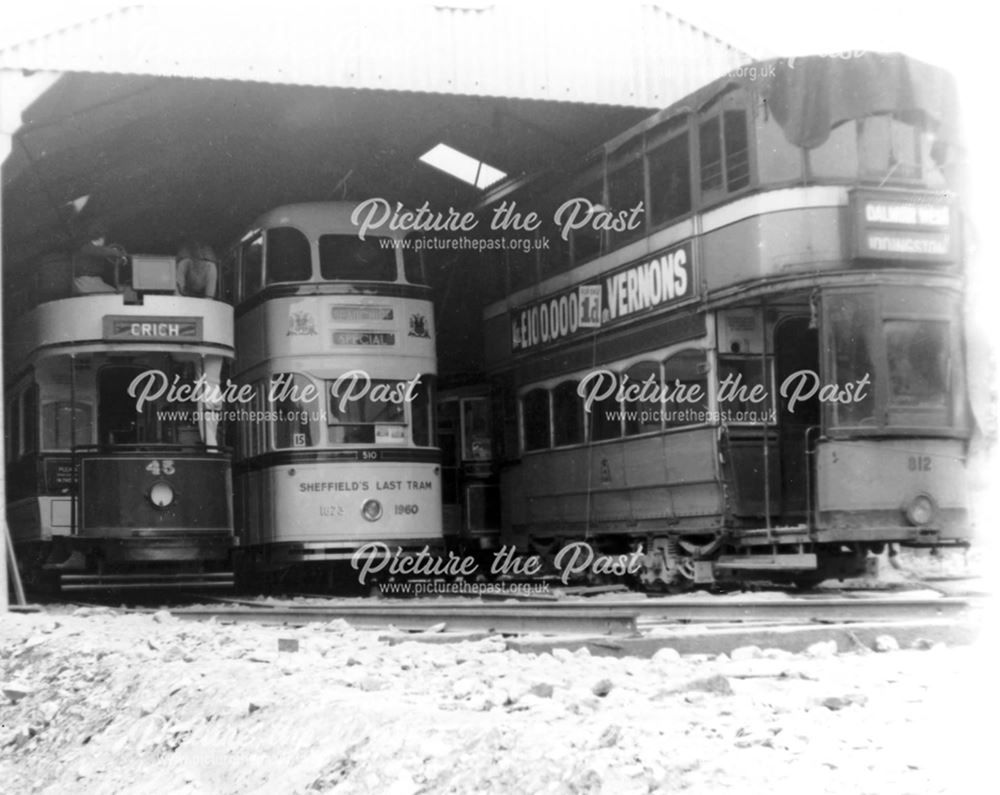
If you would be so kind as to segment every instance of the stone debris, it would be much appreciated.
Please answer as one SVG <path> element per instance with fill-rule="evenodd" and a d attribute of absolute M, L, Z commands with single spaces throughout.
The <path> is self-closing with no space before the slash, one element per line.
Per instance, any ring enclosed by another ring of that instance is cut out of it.
<path fill-rule="evenodd" d="M 297 628 L 179 621 L 163 611 L 147 615 L 90 607 L 32 616 L 0 615 L 0 789 L 6 793 L 174 792 L 423 793 L 466 792 L 636 793 L 695 792 L 966 792 L 955 776 L 989 754 L 961 755 L 976 726 L 961 719 L 974 698 L 959 689 L 988 679 L 969 649 L 887 650 L 880 654 L 838 653 L 835 641 L 817 643 L 801 654 L 749 646 L 724 654 L 685 654 L 663 647 L 649 659 L 603 656 L 616 651 L 597 644 L 539 654 L 512 651 L 503 636 L 467 637 L 449 644 L 406 641 L 406 634 L 357 630 L 341 620 Z"/>
<path fill-rule="evenodd" d="M 808 646 L 805 652 L 807 656 L 820 659 L 835 656 L 838 651 L 837 641 L 833 640 L 819 641 Z"/>
<path fill-rule="evenodd" d="M 888 635 L 880 635 L 875 640 L 874 647 L 876 652 L 887 652 L 899 650 L 899 644 L 895 637 Z"/>
<path fill-rule="evenodd" d="M 613 683 L 608 679 L 601 679 L 592 686 L 591 691 L 594 695 L 602 698 L 607 696 L 611 691 L 613 687 Z"/>
<path fill-rule="evenodd" d="M 671 663 L 678 662 L 681 658 L 680 653 L 674 649 L 669 647 L 665 647 L 656 651 L 652 657 L 653 662 L 658 663 Z"/>
<path fill-rule="evenodd" d="M 844 696 L 835 696 L 826 698 L 822 700 L 821 705 L 831 710 L 836 710 L 855 705 L 864 706 L 868 700 L 867 696 L 860 694 L 851 694 Z"/>

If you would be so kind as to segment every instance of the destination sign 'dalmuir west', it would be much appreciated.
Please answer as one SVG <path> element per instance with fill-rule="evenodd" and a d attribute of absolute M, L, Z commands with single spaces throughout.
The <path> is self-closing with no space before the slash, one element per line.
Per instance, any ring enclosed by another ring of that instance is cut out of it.
<path fill-rule="evenodd" d="M 648 256 L 607 273 L 596 279 L 516 309 L 511 314 L 512 352 L 517 353 L 570 338 L 575 335 L 666 306 L 681 303 L 694 296 L 697 291 L 691 242 L 686 242 Z"/>
<path fill-rule="evenodd" d="M 910 260 L 947 263 L 957 261 L 959 255 L 957 218 L 950 195 L 912 192 L 890 192 L 869 190 L 856 190 L 851 192 L 851 204 L 855 230 L 854 257 L 865 259 Z"/>

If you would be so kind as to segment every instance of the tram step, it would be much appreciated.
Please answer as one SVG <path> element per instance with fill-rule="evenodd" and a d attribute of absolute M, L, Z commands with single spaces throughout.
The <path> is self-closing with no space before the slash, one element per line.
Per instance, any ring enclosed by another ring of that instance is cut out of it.
<path fill-rule="evenodd" d="M 791 554 L 740 556 L 723 556 L 714 561 L 714 566 L 718 568 L 748 570 L 815 570 L 818 566 L 816 553 L 796 553 Z"/>
<path fill-rule="evenodd" d="M 792 525 L 777 526 L 769 528 L 758 528 L 742 529 L 738 530 L 739 536 L 744 537 L 770 536 L 775 537 L 808 534 L 808 527 L 804 524 Z"/>
<path fill-rule="evenodd" d="M 60 578 L 60 588 L 64 591 L 78 591 L 99 588 L 124 589 L 181 589 L 232 588 L 234 584 L 233 572 L 169 574 L 63 574 Z"/>

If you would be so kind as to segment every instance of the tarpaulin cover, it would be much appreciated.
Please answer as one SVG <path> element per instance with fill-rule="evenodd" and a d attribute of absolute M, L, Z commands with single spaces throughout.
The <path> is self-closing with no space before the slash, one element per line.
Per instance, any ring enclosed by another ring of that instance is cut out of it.
<path fill-rule="evenodd" d="M 846 54 L 839 56 L 784 59 L 770 62 L 757 69 L 763 76 L 759 90 L 790 143 L 805 148 L 813 148 L 825 143 L 832 129 L 842 122 L 881 113 L 891 113 L 910 123 L 923 122 L 944 142 L 956 144 L 957 101 L 954 80 L 947 72 L 899 54 Z"/>

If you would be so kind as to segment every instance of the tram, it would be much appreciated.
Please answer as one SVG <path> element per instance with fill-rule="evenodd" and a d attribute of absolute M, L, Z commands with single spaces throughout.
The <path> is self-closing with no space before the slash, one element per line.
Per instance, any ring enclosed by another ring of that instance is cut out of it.
<path fill-rule="evenodd" d="M 233 542 L 231 453 L 225 444 L 215 395 L 233 359 L 233 309 L 208 289 L 186 294 L 173 256 L 128 255 L 121 249 L 104 249 L 49 255 L 5 274 L 5 341 L 8 500 L 7 515 L 20 566 L 29 584 L 72 590 L 95 588 L 231 587 L 230 551 Z M 216 274 L 214 262 L 201 263 Z"/>
<path fill-rule="evenodd" d="M 486 358 L 496 407 L 495 440 L 500 466 L 502 541 L 549 556 L 567 542 L 585 539 L 600 553 L 643 552 L 641 578 L 649 586 L 677 588 L 733 580 L 762 579 L 806 585 L 865 572 L 867 558 L 888 546 L 963 547 L 971 538 L 964 470 L 974 422 L 967 404 L 963 321 L 964 285 L 954 87 L 949 74 L 904 56 L 855 53 L 849 59 L 816 57 L 765 62 L 719 79 L 605 144 L 570 175 L 543 176 L 503 195 L 553 220 L 535 234 L 550 236 L 550 245 L 529 258 L 507 254 L 508 292 L 485 310 Z"/>
<path fill-rule="evenodd" d="M 404 235 L 385 229 L 359 234 L 353 202 L 290 204 L 262 215 L 232 249 L 223 267 L 234 276 L 237 355 L 235 377 L 251 398 L 241 406 L 236 462 L 237 567 L 241 579 L 276 578 L 295 573 L 318 576 L 330 584 L 351 573 L 347 566 L 359 550 L 402 555 L 442 548 L 441 473 L 434 421 L 436 361 L 433 305 L 418 253 L 406 247 Z"/>

